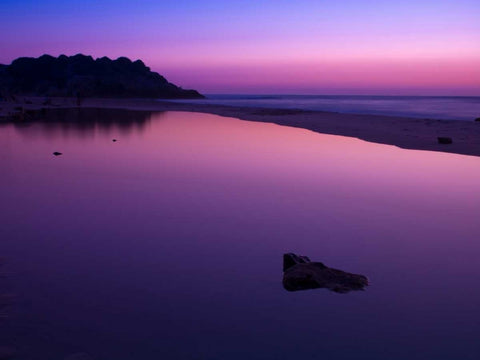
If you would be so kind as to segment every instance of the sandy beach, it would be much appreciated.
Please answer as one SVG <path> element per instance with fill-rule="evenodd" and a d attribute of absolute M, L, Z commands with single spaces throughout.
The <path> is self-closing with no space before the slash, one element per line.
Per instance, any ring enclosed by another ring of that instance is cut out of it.
<path fill-rule="evenodd" d="M 253 121 L 274 123 L 281 125 L 302 128 L 321 133 L 359 138 L 366 141 L 397 146 L 406 149 L 436 151 L 476 156 L 480 156 L 480 122 L 470 121 L 441 120 L 372 115 L 360 115 L 318 111 L 275 109 L 180 103 L 145 99 L 89 99 L 82 99 L 80 106 L 84 108 L 104 108 L 138 110 L 155 111 L 182 111 L 207 113 Z M 78 106 L 76 99 L 68 98 L 54 98 L 46 103 L 44 98 L 22 98 L 15 101 L 8 101 L 0 102 L 0 121 L 12 121 L 14 115 L 47 108 L 69 108 Z M 438 137 L 449 137 L 453 139 L 453 144 L 438 144 Z M 27 114 L 24 120 L 28 120 Z"/>

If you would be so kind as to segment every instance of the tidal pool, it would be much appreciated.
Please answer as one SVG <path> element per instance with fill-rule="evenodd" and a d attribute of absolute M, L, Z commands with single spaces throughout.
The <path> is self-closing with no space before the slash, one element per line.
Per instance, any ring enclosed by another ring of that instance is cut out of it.
<path fill-rule="evenodd" d="M 86 353 L 96 360 L 212 359 L 332 359 L 478 359 L 480 355 L 480 220 L 480 158 L 433 152 L 408 150 L 271 124 L 250 122 L 206 114 L 174 112 L 150 113 L 91 109 L 76 113 L 72 110 L 47 113 L 48 121 L 28 124 L 5 124 L 0 127 L 0 252 L 7 277 L 0 280 L 0 291 L 16 294 L 14 304 L 8 310 L 8 318 L 0 324 L 0 345 L 16 347 L 18 360 L 61 360 L 75 353 Z M 368 276 L 371 284 L 365 291 L 338 294 L 322 289 L 289 293 L 282 288 L 282 254 L 290 251 L 339 269 Z"/>

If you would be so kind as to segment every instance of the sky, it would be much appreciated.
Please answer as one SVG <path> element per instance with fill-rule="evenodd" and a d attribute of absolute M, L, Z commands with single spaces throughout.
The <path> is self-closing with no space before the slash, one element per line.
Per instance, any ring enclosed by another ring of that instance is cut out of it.
<path fill-rule="evenodd" d="M 203 1 L 183 0 L 92 1 L 48 0 L 0 0 L 0 63 L 7 64 L 20 56 L 37 57 L 45 53 L 56 56 L 81 53 L 95 57 L 107 56 L 111 58 L 126 56 L 133 60 L 139 59 L 172 82 L 184 88 L 193 88 L 205 93 L 297 94 L 480 95 L 480 0 L 407 0 L 399 1 L 383 0 L 207 0 Z"/>

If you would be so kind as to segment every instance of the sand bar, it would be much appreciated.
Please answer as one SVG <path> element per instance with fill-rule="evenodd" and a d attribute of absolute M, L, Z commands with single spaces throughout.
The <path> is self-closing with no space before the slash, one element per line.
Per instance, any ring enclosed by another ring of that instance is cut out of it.
<path fill-rule="evenodd" d="M 107 108 L 155 111 L 181 111 L 209 113 L 246 120 L 275 123 L 281 125 L 302 128 L 321 133 L 354 137 L 370 142 L 393 145 L 406 149 L 438 151 L 465 155 L 480 156 L 480 121 L 467 121 L 424 119 L 376 115 L 361 115 L 330 112 L 297 110 L 225 106 L 221 105 L 191 104 L 145 99 L 82 99 L 80 107 Z M 11 115 L 19 111 L 33 110 L 48 108 L 77 107 L 77 100 L 68 98 L 53 98 L 49 103 L 45 104 L 45 98 L 22 98 L 21 100 L 0 102 L 0 121 L 10 121 Z M 453 144 L 438 144 L 438 137 L 449 137 L 453 139 Z"/>

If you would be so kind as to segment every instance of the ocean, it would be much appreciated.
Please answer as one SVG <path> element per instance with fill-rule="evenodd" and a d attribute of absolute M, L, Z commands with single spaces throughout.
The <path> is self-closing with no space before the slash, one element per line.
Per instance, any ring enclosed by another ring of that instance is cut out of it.
<path fill-rule="evenodd" d="M 206 94 L 207 98 L 198 100 L 180 100 L 178 102 L 210 104 L 216 104 L 238 106 L 297 109 L 349 113 L 400 116 L 419 118 L 454 120 L 465 120 L 470 121 L 480 117 L 480 97 L 438 96 L 400 96 L 320 95 L 244 95 Z"/>
<path fill-rule="evenodd" d="M 480 211 L 480 161 L 478 157 L 401 148 L 268 123 L 246 121 L 209 114 L 182 112 L 155 112 L 84 108 L 48 110 L 45 122 L 0 124 L 0 218 L 0 256 L 3 264 L 0 282 L 0 327 L 0 360 L 2 346 L 16 349 L 15 360 L 151 360 L 156 359 L 263 360 L 296 359 L 443 360 L 480 358 L 480 288 L 475 285 L 480 280 L 480 223 L 477 218 Z M 290 252 L 307 256 L 332 268 L 367 276 L 372 284 L 365 290 L 341 294 L 322 289 L 291 292 L 283 288 L 282 254 Z M 3 294 L 15 294 L 9 307 L 1 308 Z"/>

